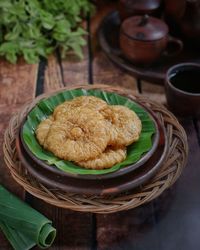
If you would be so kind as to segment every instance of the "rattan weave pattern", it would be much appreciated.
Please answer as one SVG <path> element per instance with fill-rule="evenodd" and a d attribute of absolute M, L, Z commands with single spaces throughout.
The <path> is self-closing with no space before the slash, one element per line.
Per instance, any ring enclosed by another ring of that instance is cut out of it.
<path fill-rule="evenodd" d="M 50 189 L 46 187 L 26 171 L 18 159 L 15 143 L 15 139 L 20 125 L 23 119 L 32 107 L 42 98 L 52 95 L 53 93 L 41 95 L 32 102 L 24 106 L 22 110 L 13 116 L 6 131 L 5 130 L 3 149 L 5 162 L 14 180 L 23 187 L 23 188 L 34 196 L 56 206 L 77 211 L 99 213 L 111 213 L 134 208 L 152 200 L 159 196 L 163 191 L 171 186 L 179 177 L 186 163 L 188 154 L 188 149 L 187 138 L 184 130 L 177 120 L 174 115 L 169 112 L 165 107 L 157 103 L 150 101 L 149 99 L 139 95 L 135 96 L 131 95 L 129 91 L 117 87 L 113 87 L 105 85 L 85 85 L 81 86 L 73 86 L 63 89 L 75 89 L 79 88 L 90 89 L 98 89 L 115 92 L 134 100 L 138 100 L 143 104 L 152 109 L 156 114 L 166 130 L 168 147 L 167 150 L 166 158 L 163 165 L 154 177 L 146 184 L 140 188 L 126 194 L 121 194 L 117 196 L 103 198 L 96 196 L 83 196 L 76 194 L 66 193 L 62 191 Z M 61 88 L 58 92 L 63 90 Z"/>

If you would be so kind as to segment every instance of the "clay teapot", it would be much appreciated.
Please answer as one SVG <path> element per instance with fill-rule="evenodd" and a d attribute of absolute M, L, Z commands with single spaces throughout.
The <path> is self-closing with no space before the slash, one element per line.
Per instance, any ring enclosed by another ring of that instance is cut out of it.
<path fill-rule="evenodd" d="M 162 0 L 119 0 L 119 3 L 118 8 L 121 20 L 123 20 L 128 17 L 135 15 L 142 15 L 146 14 L 153 15 L 157 15 L 159 12 L 161 1 Z"/>
<path fill-rule="evenodd" d="M 183 45 L 181 41 L 175 38 L 170 37 L 167 32 L 169 32 L 168 27 L 165 22 L 157 18 L 146 15 L 143 16 L 133 16 L 126 19 L 123 22 L 120 29 L 120 47 L 124 56 L 129 60 L 135 63 L 140 64 L 150 64 L 159 59 L 162 54 L 168 55 L 165 50 L 169 42 L 171 45 L 175 45 L 175 49 L 171 55 L 176 54 L 182 49 Z"/>

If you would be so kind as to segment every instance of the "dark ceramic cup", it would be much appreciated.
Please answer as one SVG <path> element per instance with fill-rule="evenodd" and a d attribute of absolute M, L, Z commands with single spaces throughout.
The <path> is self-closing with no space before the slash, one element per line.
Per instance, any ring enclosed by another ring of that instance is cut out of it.
<path fill-rule="evenodd" d="M 167 102 L 169 109 L 174 113 L 179 116 L 184 117 L 200 117 L 200 65 L 193 63 L 182 63 L 173 66 L 167 71 L 166 76 L 165 83 L 165 87 Z"/>

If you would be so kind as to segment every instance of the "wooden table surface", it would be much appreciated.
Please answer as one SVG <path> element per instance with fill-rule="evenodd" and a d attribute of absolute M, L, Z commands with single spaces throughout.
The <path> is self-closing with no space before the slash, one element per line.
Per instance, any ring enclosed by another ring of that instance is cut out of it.
<path fill-rule="evenodd" d="M 185 129 L 188 136 L 188 140 L 190 149 L 188 163 L 177 183 L 155 200 L 147 204 L 132 210 L 106 215 L 97 215 L 89 213 L 85 213 L 75 212 L 54 207 L 28 194 L 13 180 L 8 171 L 3 160 L 2 144 L 4 132 L 12 115 L 19 110 L 22 105 L 34 98 L 41 93 L 57 89 L 61 87 L 77 84 L 92 84 L 96 83 L 107 84 L 128 88 L 133 93 L 141 93 L 158 102 L 165 103 L 164 87 L 144 82 L 138 82 L 133 77 L 128 75 L 117 68 L 110 62 L 99 48 L 96 36 L 97 27 L 103 16 L 112 9 L 112 5 L 107 5 L 106 8 L 99 8 L 97 15 L 85 23 L 89 33 L 87 46 L 84 50 L 85 59 L 81 62 L 69 55 L 66 60 L 61 60 L 58 52 L 49 57 L 47 61 L 42 60 L 39 64 L 33 65 L 27 65 L 22 60 L 16 65 L 12 65 L 2 60 L 0 62 L 0 172 L 0 183 L 27 202 L 33 207 L 51 219 L 58 232 L 56 239 L 53 245 L 50 249 L 55 250 L 66 250 L 71 249 L 75 250 L 92 249 L 124 250 L 128 249 L 141 250 L 195 250 L 200 249 L 200 132 L 200 120 L 194 119 L 185 119 L 180 121 Z M 0 231 L 0 249 L 3 250 L 11 249 L 10 245 Z"/>

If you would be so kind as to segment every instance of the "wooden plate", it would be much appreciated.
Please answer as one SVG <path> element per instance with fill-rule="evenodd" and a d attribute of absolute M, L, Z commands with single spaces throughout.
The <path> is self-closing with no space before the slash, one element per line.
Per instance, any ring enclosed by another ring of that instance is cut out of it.
<path fill-rule="evenodd" d="M 80 179 L 95 180 L 99 179 L 100 180 L 114 178 L 118 176 L 121 176 L 130 172 L 138 168 L 146 162 L 153 154 L 157 148 L 158 146 L 159 139 L 160 133 L 158 128 L 158 124 L 159 122 L 154 113 L 146 107 L 142 105 L 136 101 L 133 102 L 135 102 L 145 110 L 151 118 L 154 123 L 156 130 L 155 134 L 152 137 L 152 145 L 151 149 L 142 155 L 139 161 L 130 165 L 124 167 L 114 172 L 109 173 L 105 174 L 90 175 L 82 174 L 74 174 L 67 172 L 61 170 L 52 165 L 50 165 L 44 161 L 36 157 L 30 150 L 25 142 L 23 138 L 23 126 L 26 121 L 26 117 L 20 127 L 20 131 L 19 133 L 20 139 L 23 149 L 26 153 L 32 160 L 34 162 L 46 171 L 46 173 L 50 172 L 59 176 L 59 175 L 64 177 L 66 176 Z"/>
<path fill-rule="evenodd" d="M 106 195 L 112 195 L 117 194 L 128 191 L 141 185 L 148 181 L 158 170 L 161 167 L 166 155 L 168 143 L 165 132 L 165 130 L 160 124 L 159 126 L 160 136 L 158 146 L 156 150 L 147 162 L 143 165 L 129 173 L 114 178 L 102 180 L 96 179 L 89 180 L 85 179 L 79 179 L 67 176 L 61 175 L 56 174 L 43 168 L 34 161 L 26 152 L 23 147 L 19 135 L 16 141 L 16 146 L 18 155 L 20 160 L 25 168 L 36 178 L 51 189 L 56 189 L 61 190 L 72 193 L 103 196 Z"/>
<path fill-rule="evenodd" d="M 197 51 L 185 46 L 183 50 L 179 55 L 172 57 L 162 57 L 155 63 L 151 65 L 142 67 L 132 63 L 123 57 L 122 53 L 119 46 L 119 40 L 120 20 L 118 12 L 115 11 L 108 14 L 101 24 L 99 30 L 98 34 L 100 45 L 103 50 L 111 61 L 113 62 L 122 69 L 126 71 L 130 74 L 141 79 L 154 83 L 160 84 L 164 84 L 165 75 L 167 70 L 173 65 L 178 64 L 176 63 L 186 62 L 186 61 L 199 63 L 200 61 L 199 55 Z"/>

